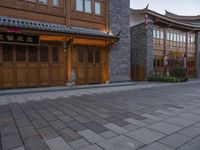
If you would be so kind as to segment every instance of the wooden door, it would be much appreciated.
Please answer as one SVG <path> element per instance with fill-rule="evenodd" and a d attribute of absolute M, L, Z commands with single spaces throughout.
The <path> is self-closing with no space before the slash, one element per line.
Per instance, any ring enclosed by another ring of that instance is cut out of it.
<path fill-rule="evenodd" d="M 88 47 L 84 46 L 86 47 L 77 47 L 76 52 L 76 64 L 75 68 L 76 72 L 76 80 L 77 84 L 97 84 L 101 83 L 101 53 L 100 49 L 99 49 L 95 47 Z"/>
<path fill-rule="evenodd" d="M 1 68 L 2 85 L 3 88 L 12 88 L 17 86 L 15 86 L 14 69 L 14 53 L 13 46 L 11 45 L 10 45 L 5 44 L 1 45 L 1 51 L 2 55 Z"/>
<path fill-rule="evenodd" d="M 15 52 L 16 64 L 15 62 L 16 66 L 15 68 L 16 76 L 16 87 L 27 87 L 28 85 L 28 71 L 27 60 L 28 62 L 27 57 L 27 53 L 26 46 L 18 45 L 16 45 L 15 48 Z"/>
<path fill-rule="evenodd" d="M 29 80 L 29 87 L 35 87 L 40 85 L 40 72 L 39 57 L 39 48 L 35 46 L 29 46 L 28 49 L 28 58 L 29 64 L 28 62 L 29 76 L 28 74 Z"/>
<path fill-rule="evenodd" d="M 40 49 L 40 86 L 49 86 L 50 75 L 49 64 L 49 47 L 47 46 L 41 46 Z"/>
<path fill-rule="evenodd" d="M 58 60 L 59 56 L 59 47 L 53 46 L 52 48 L 51 46 L 50 52 L 51 50 L 50 56 L 51 54 L 51 85 L 53 86 L 58 85 L 59 81 L 59 58 Z"/>

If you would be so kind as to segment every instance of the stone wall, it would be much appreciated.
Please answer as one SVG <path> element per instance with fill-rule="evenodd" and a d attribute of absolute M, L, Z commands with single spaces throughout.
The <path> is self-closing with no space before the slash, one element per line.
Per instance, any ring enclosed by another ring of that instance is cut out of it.
<path fill-rule="evenodd" d="M 147 31 L 145 28 L 144 23 L 143 23 L 132 27 L 131 28 L 131 38 L 130 36 L 131 42 L 131 65 L 135 65 L 140 64 L 144 65 L 145 69 L 145 78 L 153 72 L 153 25 L 152 23 L 148 23 Z"/>
<path fill-rule="evenodd" d="M 196 74 L 197 78 L 199 78 L 200 80 L 200 33 L 199 31 L 196 35 Z"/>
<path fill-rule="evenodd" d="M 110 53 L 109 59 L 110 65 L 110 81 L 117 81 L 130 80 L 130 25 L 129 27 L 130 21 L 129 14 L 130 2 L 127 0 L 109 0 L 109 27 L 114 36 L 120 33 L 120 41 L 111 48 Z"/>

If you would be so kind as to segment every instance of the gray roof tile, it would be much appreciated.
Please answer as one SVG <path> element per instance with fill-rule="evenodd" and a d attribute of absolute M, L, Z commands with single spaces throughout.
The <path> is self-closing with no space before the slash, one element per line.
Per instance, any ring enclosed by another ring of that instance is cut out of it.
<path fill-rule="evenodd" d="M 104 32 L 92 29 L 88 29 L 77 27 L 68 27 L 64 25 L 50 23 L 44 22 L 35 21 L 23 19 L 7 17 L 3 16 L 0 16 L 0 26 L 7 27 L 14 27 L 26 29 L 30 29 L 44 31 L 57 32 L 67 34 L 81 35 L 88 36 L 93 36 L 103 38 L 111 38 L 118 39 L 118 37 L 114 36 Z"/>

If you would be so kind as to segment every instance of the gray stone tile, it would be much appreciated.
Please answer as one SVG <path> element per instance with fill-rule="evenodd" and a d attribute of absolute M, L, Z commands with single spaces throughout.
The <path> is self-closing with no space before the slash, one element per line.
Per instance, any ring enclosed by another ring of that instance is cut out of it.
<path fill-rule="evenodd" d="M 22 146 L 23 147 L 20 147 L 12 149 L 13 150 L 24 150 L 26 149 Z"/>
<path fill-rule="evenodd" d="M 155 111 L 155 112 L 159 113 L 170 116 L 174 116 L 176 114 L 173 114 L 173 113 L 161 110 L 159 110 Z"/>
<path fill-rule="evenodd" d="M 59 130 L 67 127 L 64 123 L 59 120 L 55 120 L 48 123 L 56 130 Z"/>
<path fill-rule="evenodd" d="M 99 124 L 95 123 L 97 122 L 91 121 L 92 122 L 88 122 L 83 125 L 85 126 L 96 133 L 100 133 L 103 132 L 108 131 L 108 129 Z"/>
<path fill-rule="evenodd" d="M 166 120 L 165 121 L 169 123 L 183 127 L 186 127 L 193 124 L 194 122 L 190 120 L 177 117 L 172 117 L 174 118 L 170 118 Z"/>
<path fill-rule="evenodd" d="M 188 144 L 186 144 L 177 149 L 178 150 L 199 150 L 199 148 L 192 146 Z"/>
<path fill-rule="evenodd" d="M 146 114 L 141 114 L 141 116 L 151 119 L 151 120 L 160 121 L 163 119 L 156 116 L 149 114 L 144 113 Z"/>
<path fill-rule="evenodd" d="M 142 127 L 146 126 L 148 125 L 142 122 L 132 118 L 129 118 L 124 120 L 126 121 L 137 126 Z"/>
<path fill-rule="evenodd" d="M 38 130 L 39 134 L 44 138 L 42 139 L 48 140 L 53 138 L 58 137 L 58 135 L 53 128 L 49 127 L 45 127 L 47 128 L 43 128 Z"/>
<path fill-rule="evenodd" d="M 200 129 L 193 126 L 189 126 L 191 127 L 184 128 L 184 129 L 179 131 L 178 133 L 186 136 L 192 138 L 199 136 L 200 136 Z"/>
<path fill-rule="evenodd" d="M 87 118 L 83 116 L 76 116 L 73 118 L 81 123 L 83 123 L 83 124 L 88 122 L 91 121 Z"/>
<path fill-rule="evenodd" d="M 121 127 L 115 124 L 111 123 L 107 124 L 106 124 L 103 126 L 118 134 L 123 134 L 128 132 L 128 130 Z"/>
<path fill-rule="evenodd" d="M 179 115 L 181 118 L 185 118 L 189 120 L 197 122 L 200 121 L 200 115 L 198 115 L 190 113 L 181 113 L 183 114 Z"/>
<path fill-rule="evenodd" d="M 163 122 L 161 122 L 148 126 L 148 128 L 158 131 L 162 133 L 170 135 L 171 134 L 178 131 L 178 130 L 183 129 L 181 127 L 177 126 L 167 123 Z"/>
<path fill-rule="evenodd" d="M 36 129 L 41 129 L 42 128 L 49 127 L 49 123 L 48 125 L 46 121 L 42 119 L 43 120 L 36 120 L 32 121 L 33 124 Z"/>
<path fill-rule="evenodd" d="M 83 148 L 90 146 L 90 142 L 89 144 L 85 139 L 77 139 L 79 140 L 75 140 L 69 143 L 73 149 L 77 150 Z"/>
<path fill-rule="evenodd" d="M 200 136 L 197 137 L 193 139 L 193 140 L 188 143 L 190 145 L 200 149 L 200 141 L 199 143 L 200 139 Z"/>
<path fill-rule="evenodd" d="M 74 119 L 69 116 L 65 115 L 61 116 L 58 116 L 60 120 L 61 120 L 66 123 L 69 122 L 73 121 Z"/>
<path fill-rule="evenodd" d="M 81 124 L 77 121 L 71 121 L 73 122 L 68 122 L 67 125 L 68 126 L 72 129 L 77 132 L 80 131 L 87 129 L 86 127 Z"/>
<path fill-rule="evenodd" d="M 132 124 L 129 124 L 122 127 L 130 131 L 133 131 L 139 128 L 141 128 L 137 126 Z"/>
<path fill-rule="evenodd" d="M 18 134 L 18 133 L 17 129 L 15 125 L 11 125 L 9 126 L 4 126 L 0 128 L 0 134 L 2 137 L 5 136 L 14 135 Z"/>
<path fill-rule="evenodd" d="M 105 131 L 107 132 L 103 132 L 99 134 L 101 136 L 106 139 L 109 139 L 118 135 L 118 134 L 115 133 L 111 131 Z"/>
<path fill-rule="evenodd" d="M 2 143 L 2 150 L 8 150 L 20 147 L 24 146 L 23 145 L 21 139 L 19 135 L 8 135 L 10 136 L 1 137 Z"/>
<path fill-rule="evenodd" d="M 165 135 L 160 133 L 146 128 L 142 128 L 138 129 L 132 132 L 130 132 L 127 134 L 125 135 L 140 142 L 145 144 L 149 144 L 154 142 L 164 137 L 165 136 L 167 135 Z"/>
<path fill-rule="evenodd" d="M 91 146 L 80 149 L 78 150 L 103 150 L 103 149 L 96 145 L 91 145 Z"/>
<path fill-rule="evenodd" d="M 97 144 L 101 147 L 106 150 L 135 150 L 141 147 L 142 146 L 144 145 L 140 143 L 125 136 L 121 135 L 122 136 L 115 137 L 111 139 L 103 141 Z"/>
<path fill-rule="evenodd" d="M 174 149 L 160 143 L 159 142 L 155 142 L 155 143 L 150 144 L 138 150 L 174 150 Z"/>
<path fill-rule="evenodd" d="M 31 122 L 27 119 L 22 119 L 20 120 L 16 120 L 16 125 L 17 123 L 18 128 L 23 127 L 31 126 Z"/>
<path fill-rule="evenodd" d="M 160 140 L 159 142 L 174 148 L 177 148 L 186 143 L 191 139 L 183 135 L 175 133 L 176 134 L 173 134 Z"/>
<path fill-rule="evenodd" d="M 78 133 L 78 134 L 85 138 L 85 139 L 91 143 L 94 143 L 92 144 L 99 142 L 103 140 L 103 138 L 94 132 L 90 130 L 84 130 L 79 132 Z"/>
<path fill-rule="evenodd" d="M 44 141 L 43 140 L 40 136 L 31 136 L 33 137 L 24 138 L 23 141 L 24 141 L 26 150 L 47 150 L 48 148 Z"/>
<path fill-rule="evenodd" d="M 70 145 L 65 142 L 61 137 L 57 137 L 49 140 L 46 140 L 45 142 L 51 150 L 73 150 Z"/>
<path fill-rule="evenodd" d="M 198 124 L 194 124 L 194 126 L 200 128 L 200 123 L 196 123 Z"/>
<path fill-rule="evenodd" d="M 35 130 L 33 126 L 29 126 L 27 127 L 23 127 L 19 128 L 20 133 L 23 138 L 33 136 L 38 134 L 36 130 Z"/>
<path fill-rule="evenodd" d="M 69 128 L 64 128 L 66 129 L 62 129 L 58 131 L 59 133 L 66 142 L 68 142 L 82 138 L 79 136 L 79 135 Z"/>

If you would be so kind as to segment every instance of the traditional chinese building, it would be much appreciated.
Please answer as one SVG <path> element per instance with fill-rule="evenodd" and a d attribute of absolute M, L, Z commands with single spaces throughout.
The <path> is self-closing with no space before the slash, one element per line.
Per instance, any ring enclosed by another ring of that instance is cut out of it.
<path fill-rule="evenodd" d="M 166 11 L 165 15 L 160 14 L 150 10 L 147 8 L 139 10 L 135 10 L 131 9 L 130 19 L 131 33 L 131 57 L 132 75 L 132 79 L 137 80 L 143 80 L 149 76 L 154 75 L 170 75 L 170 72 L 175 68 L 181 68 L 179 67 L 185 68 L 189 78 L 200 78 L 200 16 L 180 16 Z M 139 74 L 138 76 L 135 74 Z"/>
<path fill-rule="evenodd" d="M 129 80 L 130 72 L 130 68 L 129 23 L 129 2 L 110 0 L 24 0 L 0 0 L 0 88 L 42 87 L 43 86 L 63 86 L 75 79 L 75 84 L 92 84 L 105 83 L 109 81 Z"/>

